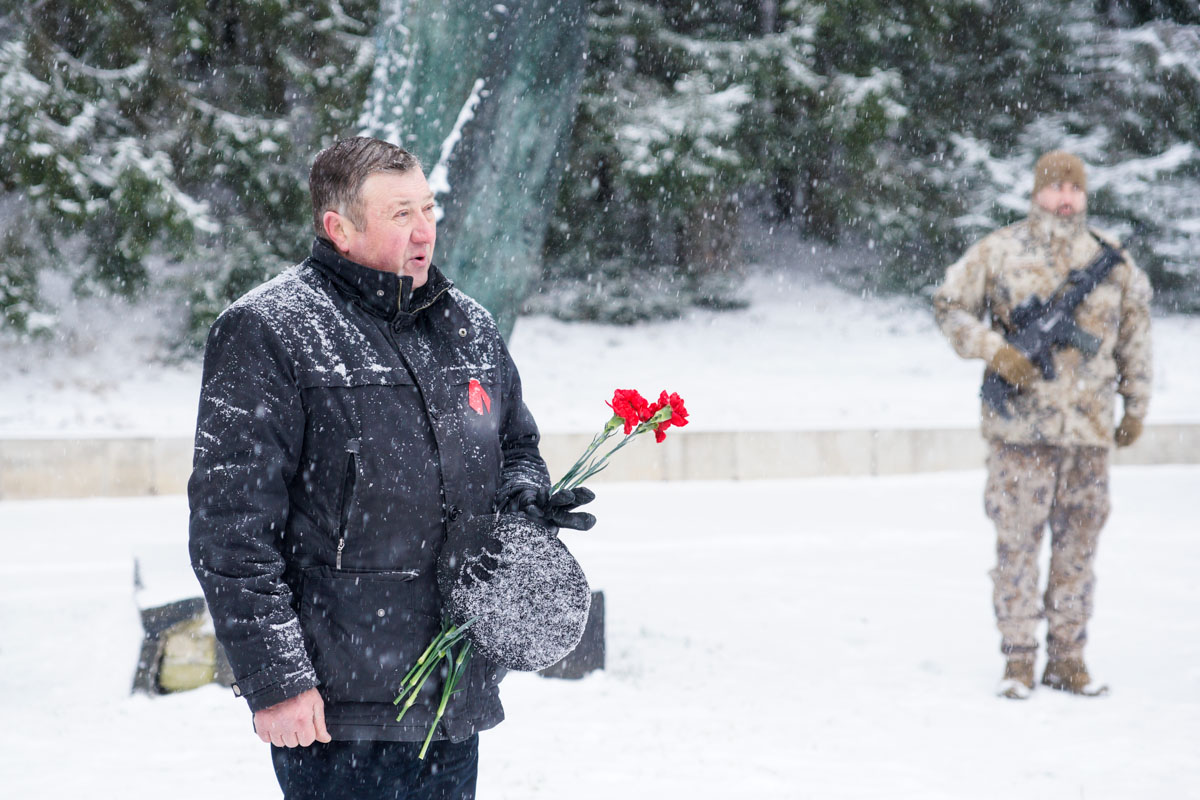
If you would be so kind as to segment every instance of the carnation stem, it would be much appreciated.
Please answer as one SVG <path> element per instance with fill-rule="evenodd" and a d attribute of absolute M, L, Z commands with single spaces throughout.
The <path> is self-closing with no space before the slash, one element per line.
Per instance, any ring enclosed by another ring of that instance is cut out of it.
<path fill-rule="evenodd" d="M 606 468 L 611 457 L 638 435 L 653 430 L 665 419 L 669 418 L 669 409 L 666 417 L 661 410 L 651 420 L 644 422 L 628 434 L 622 437 L 621 441 L 605 454 L 589 464 L 584 463 L 587 459 L 597 448 L 592 446 L 572 467 L 565 476 L 552 487 L 551 494 L 564 489 L 574 489 L 588 479 Z"/>
<path fill-rule="evenodd" d="M 399 705 L 403 702 L 396 720 L 401 721 L 411 707 L 415 704 L 426 681 L 438 665 L 441 659 L 451 657 L 452 648 L 465 638 L 466 630 L 477 620 L 472 618 L 459 626 L 455 626 L 447 619 L 443 624 L 442 629 L 434 638 L 402 681 L 399 694 L 394 701 L 394 705 Z M 468 643 L 466 652 L 470 652 Z M 438 723 L 436 719 L 433 728 Z"/>
<path fill-rule="evenodd" d="M 581 456 L 577 460 L 562 478 L 554 484 L 550 490 L 551 494 L 564 488 L 573 488 L 570 482 L 575 478 L 581 469 L 600 446 L 611 437 L 616 426 L 606 426 L 604 430 L 597 434 Z"/>
<path fill-rule="evenodd" d="M 425 664 L 430 655 L 437 649 L 447 633 L 447 628 L 443 627 L 442 631 L 434 638 L 406 675 L 401 682 L 401 687 L 409 686 Z M 403 696 L 403 694 L 393 702 L 398 703 Z"/>
<path fill-rule="evenodd" d="M 401 683 L 402 692 L 393 703 L 398 704 L 404 697 L 407 691 L 422 684 L 443 650 L 453 630 L 452 626 L 447 623 L 431 642 L 424 653 L 417 660 Z"/>
<path fill-rule="evenodd" d="M 433 721 L 430 726 L 418 757 L 421 761 L 424 759 L 433 736 L 440 721 L 444 713 L 448 698 L 447 688 L 450 686 L 450 673 L 454 671 L 452 663 L 448 665 L 448 672 L 447 677 L 444 683 L 442 696 Z M 440 656 L 449 662 L 451 657 L 448 652 L 443 651 Z"/>
<path fill-rule="evenodd" d="M 437 727 L 443 716 L 450 698 L 458 691 L 457 686 L 464 674 L 471 654 L 472 644 L 468 641 L 463 647 L 456 658 L 452 658 L 453 654 L 451 650 L 447 648 L 442 654 L 448 665 L 448 673 L 443 685 L 442 695 L 433 721 L 430 727 L 418 757 L 424 759 Z"/>

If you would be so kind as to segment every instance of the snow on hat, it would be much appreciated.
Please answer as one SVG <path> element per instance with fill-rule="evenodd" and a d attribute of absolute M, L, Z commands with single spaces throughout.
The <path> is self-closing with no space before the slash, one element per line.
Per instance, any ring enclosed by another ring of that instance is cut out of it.
<path fill-rule="evenodd" d="M 1034 167 L 1034 181 L 1033 194 L 1036 195 L 1041 189 L 1059 182 L 1072 182 L 1086 192 L 1086 172 L 1084 164 L 1077 156 L 1062 150 L 1054 150 L 1046 153 L 1039 158 Z"/>

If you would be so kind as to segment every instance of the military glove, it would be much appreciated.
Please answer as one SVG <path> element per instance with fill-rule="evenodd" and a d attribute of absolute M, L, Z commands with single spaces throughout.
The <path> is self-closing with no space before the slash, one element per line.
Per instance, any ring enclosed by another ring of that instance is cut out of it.
<path fill-rule="evenodd" d="M 989 361 L 989 367 L 1007 382 L 1019 388 L 1027 387 L 1040 377 L 1040 371 L 1023 353 L 1008 343 L 1004 343 Z"/>
<path fill-rule="evenodd" d="M 521 512 L 554 528 L 567 528 L 584 531 L 591 529 L 597 521 L 593 514 L 582 512 L 574 512 L 576 508 L 592 501 L 595 497 L 594 493 L 585 487 L 578 487 L 572 490 L 561 490 L 552 494 L 545 488 L 540 488 L 535 491 L 522 491 L 510 504 L 510 508 Z"/>
<path fill-rule="evenodd" d="M 1115 432 L 1115 440 L 1118 447 L 1126 447 L 1134 443 L 1140 436 L 1143 430 L 1143 421 L 1139 418 L 1126 414 L 1117 428 Z"/>

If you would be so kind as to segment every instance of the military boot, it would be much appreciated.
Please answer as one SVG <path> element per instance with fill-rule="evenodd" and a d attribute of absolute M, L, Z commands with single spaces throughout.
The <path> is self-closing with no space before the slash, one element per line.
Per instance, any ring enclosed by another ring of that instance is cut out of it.
<path fill-rule="evenodd" d="M 1107 694 L 1109 690 L 1107 685 L 1094 683 L 1090 677 L 1082 658 L 1061 658 L 1048 661 L 1042 679 L 1042 684 L 1057 690 L 1083 696 L 1099 696 Z"/>
<path fill-rule="evenodd" d="M 1011 658 L 1007 661 L 1004 675 L 997 688 L 997 695 L 1009 699 L 1027 699 L 1034 688 L 1034 661 L 1030 659 Z"/>

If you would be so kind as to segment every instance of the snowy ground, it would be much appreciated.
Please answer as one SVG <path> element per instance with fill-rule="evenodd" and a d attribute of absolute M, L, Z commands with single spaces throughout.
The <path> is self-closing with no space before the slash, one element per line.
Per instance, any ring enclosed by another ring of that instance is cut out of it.
<path fill-rule="evenodd" d="M 846 252 L 788 253 L 770 255 L 771 265 L 750 268 L 737 290 L 752 301 L 748 309 L 732 312 L 693 310 L 680 320 L 629 327 L 560 322 L 544 316 L 520 318 L 510 345 L 523 377 L 526 400 L 545 432 L 593 432 L 608 418 L 604 402 L 615 388 L 636 388 L 648 396 L 666 388 L 685 397 L 696 430 L 754 430 L 976 426 L 981 363 L 959 360 L 936 329 L 925 303 L 898 298 L 865 300 L 829 285 L 818 272 Z M 164 333 L 183 311 L 162 299 L 135 307 L 89 300 L 75 302 L 64 311 L 61 336 L 54 342 L 21 345 L 0 342 L 0 436 L 105 436 L 128 434 L 191 436 L 194 425 L 199 376 L 198 360 L 168 365 L 154 359 Z M 1200 422 L 1200 363 L 1196 356 L 1200 318 L 1172 316 L 1155 318 L 1155 393 L 1149 423 Z"/>
<path fill-rule="evenodd" d="M 1114 687 L 1107 699 L 1079 699 L 1039 689 L 1026 703 L 997 699 L 991 692 L 1002 667 L 990 610 L 991 528 L 982 513 L 980 471 L 896 478 L 742 483 L 609 484 L 595 504 L 601 523 L 589 534 L 565 534 L 595 586 L 606 592 L 608 669 L 576 683 L 512 674 L 502 686 L 509 720 L 482 736 L 480 796 L 489 800 L 703 798 L 1119 799 L 1196 797 L 1200 781 L 1200 597 L 1200 538 L 1195 537 L 1195 494 L 1200 467 L 1139 467 L 1114 470 L 1114 512 L 1101 544 L 1097 612 L 1088 655 L 1094 673 Z M 251 734 L 245 705 L 218 687 L 153 699 L 128 694 L 141 633 L 131 588 L 131 559 L 141 557 L 149 590 L 171 593 L 195 588 L 186 565 L 184 499 L 169 498 L 0 502 L 0 684 L 4 691 L 0 770 L 4 796 L 16 798 L 278 798 L 265 746 Z"/>

